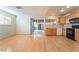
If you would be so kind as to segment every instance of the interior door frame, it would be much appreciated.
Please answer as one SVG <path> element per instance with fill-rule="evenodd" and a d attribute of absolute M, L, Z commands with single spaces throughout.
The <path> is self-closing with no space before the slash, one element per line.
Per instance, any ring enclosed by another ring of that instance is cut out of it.
<path fill-rule="evenodd" d="M 34 18 L 30 18 L 30 31 L 32 36 L 34 30 L 32 29 L 34 29 L 33 25 L 34 26 L 33 22 Z"/>

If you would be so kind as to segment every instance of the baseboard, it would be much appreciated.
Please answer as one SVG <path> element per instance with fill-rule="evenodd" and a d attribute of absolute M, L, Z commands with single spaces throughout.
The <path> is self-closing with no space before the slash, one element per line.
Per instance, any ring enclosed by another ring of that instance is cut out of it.
<path fill-rule="evenodd" d="M 9 38 L 16 35 L 17 34 L 15 34 L 5 37 L 0 38 L 0 40 L 4 39 Z"/>
<path fill-rule="evenodd" d="M 33 35 L 31 34 L 15 34 L 18 35 Z"/>

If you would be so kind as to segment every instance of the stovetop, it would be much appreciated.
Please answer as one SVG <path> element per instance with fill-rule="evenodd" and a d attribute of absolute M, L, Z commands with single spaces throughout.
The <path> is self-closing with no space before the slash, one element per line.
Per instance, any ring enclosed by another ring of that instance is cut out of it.
<path fill-rule="evenodd" d="M 71 30 L 78 29 L 79 29 L 79 25 L 72 25 L 72 28 L 66 28 L 69 29 L 73 29 Z"/>
<path fill-rule="evenodd" d="M 79 25 L 72 25 L 72 28 L 75 29 L 79 29 Z"/>

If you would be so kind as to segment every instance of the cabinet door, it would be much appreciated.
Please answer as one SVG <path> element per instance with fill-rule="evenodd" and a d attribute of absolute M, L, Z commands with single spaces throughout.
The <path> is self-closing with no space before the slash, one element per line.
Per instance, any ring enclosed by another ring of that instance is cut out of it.
<path fill-rule="evenodd" d="M 78 43 L 79 41 L 79 30 L 75 30 L 75 39 Z"/>
<path fill-rule="evenodd" d="M 66 23 L 69 23 L 69 16 L 66 16 Z"/>
<path fill-rule="evenodd" d="M 63 24 L 66 24 L 66 17 L 63 17 Z"/>
<path fill-rule="evenodd" d="M 46 32 L 45 30 L 46 34 L 47 35 L 49 36 L 56 35 L 57 31 L 56 28 L 46 28 Z"/>
<path fill-rule="evenodd" d="M 60 17 L 59 20 L 59 24 L 65 24 L 66 22 L 65 21 L 65 17 Z"/>
<path fill-rule="evenodd" d="M 77 16 L 76 14 L 76 17 L 79 17 L 79 7 L 76 12 Z"/>
<path fill-rule="evenodd" d="M 64 20 L 62 16 L 60 19 L 60 24 L 64 24 Z"/>

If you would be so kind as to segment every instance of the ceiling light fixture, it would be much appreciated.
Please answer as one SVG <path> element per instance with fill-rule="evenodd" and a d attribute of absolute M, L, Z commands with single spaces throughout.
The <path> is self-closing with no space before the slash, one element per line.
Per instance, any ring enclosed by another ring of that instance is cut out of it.
<path fill-rule="evenodd" d="M 63 12 L 65 11 L 62 7 L 60 11 Z"/>
<path fill-rule="evenodd" d="M 70 8 L 70 6 L 65 7 L 68 8 Z"/>

